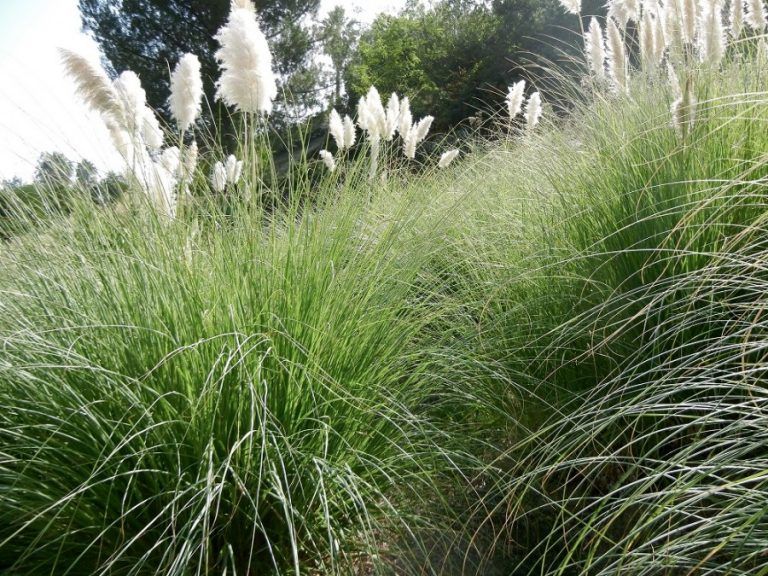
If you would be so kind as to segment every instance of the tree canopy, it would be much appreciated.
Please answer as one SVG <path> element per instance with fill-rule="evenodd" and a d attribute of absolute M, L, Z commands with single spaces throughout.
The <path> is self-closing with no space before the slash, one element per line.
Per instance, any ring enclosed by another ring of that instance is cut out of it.
<path fill-rule="evenodd" d="M 398 16 L 379 16 L 361 38 L 354 63 L 350 66 L 347 85 L 354 102 L 365 93 L 370 85 L 375 85 L 383 93 L 396 92 L 410 96 L 414 112 L 419 115 L 432 114 L 436 116 L 436 129 L 447 129 L 486 107 L 500 107 L 510 83 L 522 76 L 535 77 L 535 71 L 526 69 L 526 62 L 536 55 L 542 59 L 561 60 L 562 51 L 579 43 L 579 22 L 577 17 L 565 13 L 558 0 L 443 0 L 428 7 L 414 1 Z M 584 14 L 604 13 L 603 0 L 585 0 Z"/>

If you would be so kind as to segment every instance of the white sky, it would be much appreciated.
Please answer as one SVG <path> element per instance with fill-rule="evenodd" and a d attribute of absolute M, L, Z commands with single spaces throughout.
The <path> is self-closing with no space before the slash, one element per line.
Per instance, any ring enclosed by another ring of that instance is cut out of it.
<path fill-rule="evenodd" d="M 70 48 L 96 57 L 98 50 L 94 42 L 81 33 L 77 0 L 0 0 L 0 180 L 17 176 L 30 181 L 40 152 L 59 150 L 76 162 L 86 157 L 104 171 L 120 167 L 120 159 L 110 143 L 106 130 L 98 116 L 88 111 L 75 96 L 73 83 L 63 75 L 57 52 L 58 47 Z M 395 11 L 404 5 L 404 0 L 322 0 L 321 14 L 340 3 L 360 21 L 369 22 L 381 11 Z"/>

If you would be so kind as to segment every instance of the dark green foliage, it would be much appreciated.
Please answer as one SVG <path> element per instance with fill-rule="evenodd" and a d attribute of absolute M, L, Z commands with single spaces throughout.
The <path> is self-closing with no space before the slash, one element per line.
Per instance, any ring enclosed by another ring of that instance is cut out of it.
<path fill-rule="evenodd" d="M 560 64 L 581 49 L 579 21 L 574 15 L 565 14 L 558 0 L 499 0 L 489 3 L 460 0 L 442 0 L 428 9 L 418 6 L 411 7 L 398 16 L 380 16 L 362 37 L 355 63 L 350 68 L 347 84 L 354 102 L 374 84 L 383 95 L 395 91 L 410 97 L 414 112 L 418 115 L 433 114 L 436 118 L 435 129 L 444 130 L 487 108 L 499 110 L 510 84 L 521 77 L 544 79 L 547 74 L 530 66 L 530 62 L 556 61 Z M 584 14 L 604 14 L 601 0 L 584 2 Z"/>

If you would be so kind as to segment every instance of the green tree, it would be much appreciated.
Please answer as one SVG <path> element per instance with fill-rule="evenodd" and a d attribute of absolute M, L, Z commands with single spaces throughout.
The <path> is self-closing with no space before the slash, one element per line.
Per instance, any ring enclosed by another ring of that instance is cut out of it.
<path fill-rule="evenodd" d="M 539 81 L 543 89 L 548 85 L 529 64 L 531 60 L 542 59 L 564 64 L 568 53 L 572 55 L 580 48 L 578 17 L 565 13 L 558 0 L 440 0 L 427 7 L 413 1 L 399 16 L 380 16 L 362 36 L 348 75 L 348 88 L 354 102 L 374 84 L 384 95 L 393 91 L 410 96 L 413 110 L 419 115 L 430 114 L 436 116 L 435 130 L 446 130 L 484 108 L 501 109 L 508 85 L 522 77 Z M 584 0 L 584 14 L 604 14 L 603 0 Z M 553 89 L 550 100 L 557 95 Z"/>
<path fill-rule="evenodd" d="M 74 165 L 65 155 L 59 152 L 45 152 L 40 155 L 35 171 L 35 181 L 39 184 L 60 188 L 66 188 L 71 185 L 74 174 Z"/>
<path fill-rule="evenodd" d="M 5 179 L 0 182 L 0 189 L 10 189 L 22 187 L 23 183 L 20 177 L 15 176 L 9 179 Z"/>
<path fill-rule="evenodd" d="M 213 106 L 218 68 L 213 56 L 218 46 L 213 36 L 226 21 L 230 8 L 230 0 L 78 0 L 83 28 L 92 34 L 103 50 L 107 66 L 115 71 L 132 70 L 138 74 L 147 93 L 148 103 L 168 119 L 167 103 L 170 71 L 183 53 L 192 52 L 201 60 L 205 94 Z M 317 99 L 314 84 L 306 77 L 314 68 L 309 61 L 313 41 L 310 31 L 305 24 L 306 18 L 316 15 L 320 0 L 256 0 L 255 4 L 262 28 L 269 39 L 274 55 L 274 65 L 282 80 L 282 87 L 300 107 L 307 108 Z M 219 108 L 213 115 L 226 117 L 224 110 Z M 278 110 L 277 115 L 286 113 L 290 111 Z"/>
<path fill-rule="evenodd" d="M 127 188 L 125 180 L 122 176 L 114 172 L 110 172 L 99 182 L 91 188 L 91 198 L 97 204 L 104 205 L 116 202 L 120 198 Z"/>
<path fill-rule="evenodd" d="M 324 52 L 330 59 L 333 67 L 334 89 L 332 105 L 338 106 L 341 100 L 343 79 L 355 50 L 360 33 L 360 24 L 353 19 L 348 19 L 343 6 L 336 6 L 328 14 L 321 24 L 319 32 L 319 37 Z"/>
<path fill-rule="evenodd" d="M 94 164 L 88 160 L 86 158 L 77 164 L 75 171 L 75 177 L 78 184 L 80 186 L 84 189 L 88 189 L 98 182 L 98 175 L 97 170 Z"/>

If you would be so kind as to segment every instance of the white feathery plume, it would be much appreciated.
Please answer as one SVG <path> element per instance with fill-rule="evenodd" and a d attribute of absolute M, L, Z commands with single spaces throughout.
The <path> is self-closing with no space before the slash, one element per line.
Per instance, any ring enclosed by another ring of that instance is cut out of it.
<path fill-rule="evenodd" d="M 434 120 L 434 116 L 426 116 L 417 123 L 415 127 L 414 131 L 416 135 L 417 143 L 422 142 L 427 136 L 430 130 L 432 124 Z"/>
<path fill-rule="evenodd" d="M 135 165 L 135 160 L 136 150 L 135 139 L 112 115 L 104 116 L 105 124 L 110 134 L 113 143 L 116 149 L 125 162 L 128 167 Z"/>
<path fill-rule="evenodd" d="M 358 126 L 367 133 L 368 140 L 371 144 L 370 154 L 371 160 L 369 176 L 369 180 L 373 181 L 378 171 L 378 163 L 380 151 L 380 140 L 386 128 L 386 114 L 382 105 L 379 94 L 375 87 L 371 86 L 366 96 L 361 98 L 358 104 Z"/>
<path fill-rule="evenodd" d="M 607 7 L 608 8 L 607 17 L 616 21 L 617 25 L 622 29 L 626 27 L 631 15 L 627 6 L 625 0 L 609 0 Z"/>
<path fill-rule="evenodd" d="M 156 162 L 146 157 L 142 163 L 142 169 L 133 171 L 134 176 L 149 198 L 156 210 L 172 219 L 176 216 L 177 198 L 176 190 L 180 165 L 180 153 L 178 147 L 170 147 L 163 150 Z"/>
<path fill-rule="evenodd" d="M 656 31 L 656 27 L 653 16 L 649 10 L 645 10 L 641 19 L 640 28 L 640 54 L 644 69 L 649 70 L 655 68 Z"/>
<path fill-rule="evenodd" d="M 232 7 L 227 23 L 214 36 L 222 47 L 214 54 L 223 72 L 217 84 L 216 98 L 241 111 L 249 113 L 271 113 L 274 99 L 277 95 L 277 87 L 275 75 L 272 69 L 272 57 L 267 40 L 257 23 L 254 10 L 242 6 L 242 2 L 235 2 Z"/>
<path fill-rule="evenodd" d="M 154 204 L 155 208 L 162 214 L 164 214 L 170 218 L 174 218 L 176 214 L 177 200 L 177 196 L 175 192 L 177 181 L 174 175 L 166 170 L 161 166 L 155 166 L 153 178 L 149 187 L 146 191 Z"/>
<path fill-rule="evenodd" d="M 153 110 L 146 105 L 146 94 L 137 75 L 132 71 L 125 71 L 112 83 L 121 105 L 122 113 L 118 121 L 136 142 L 137 147 L 145 145 L 154 150 L 159 150 L 163 143 L 163 134 L 156 116 Z"/>
<path fill-rule="evenodd" d="M 82 98 L 85 104 L 95 111 L 105 115 L 110 115 L 118 119 L 122 114 L 121 103 L 111 81 L 104 70 L 99 64 L 92 62 L 83 56 L 72 51 L 64 49 L 59 49 L 59 53 L 66 72 L 75 82 L 77 94 Z"/>
<path fill-rule="evenodd" d="M 176 200 L 175 190 L 181 168 L 181 156 L 179 148 L 174 145 L 163 150 L 159 157 L 159 166 L 164 175 L 162 179 L 163 183 L 164 199 L 166 203 L 166 208 L 169 209 L 168 213 L 172 218 L 175 214 Z"/>
<path fill-rule="evenodd" d="M 227 183 L 227 172 L 226 168 L 222 162 L 218 161 L 214 165 L 211 176 L 211 183 L 214 191 L 218 192 L 222 192 L 225 190 Z"/>
<path fill-rule="evenodd" d="M 366 96 L 367 107 L 370 121 L 376 125 L 375 129 L 379 136 L 380 137 L 385 137 L 387 129 L 387 119 L 385 110 L 379 93 L 375 86 L 371 86 Z"/>
<path fill-rule="evenodd" d="M 730 33 L 732 37 L 736 39 L 740 37 L 744 26 L 744 0 L 731 0 L 730 5 Z"/>
<path fill-rule="evenodd" d="M 700 25 L 699 44 L 699 60 L 712 66 L 718 66 L 722 60 L 725 50 L 725 33 L 722 18 L 722 4 L 721 0 L 711 0 L 707 2 L 703 2 L 702 20 Z"/>
<path fill-rule="evenodd" d="M 358 102 L 357 107 L 357 123 L 362 131 L 368 131 L 368 127 L 374 124 L 369 116 L 368 108 L 365 96 L 361 96 Z"/>
<path fill-rule="evenodd" d="M 331 112 L 329 119 L 329 131 L 339 150 L 344 150 L 346 146 L 345 141 L 344 124 L 341 117 L 334 108 Z"/>
<path fill-rule="evenodd" d="M 345 115 L 343 122 L 344 148 L 351 148 L 355 144 L 356 138 L 356 130 L 355 125 L 351 118 L 347 115 Z"/>
<path fill-rule="evenodd" d="M 654 59 L 657 64 L 660 64 L 664 58 L 665 52 L 668 45 L 668 40 L 666 36 L 665 12 L 664 7 L 657 2 L 654 17 L 654 21 L 655 31 L 654 36 L 655 40 L 654 49 Z"/>
<path fill-rule="evenodd" d="M 762 32 L 766 25 L 766 15 L 763 0 L 747 0 L 747 9 L 745 15 L 745 23 L 756 32 Z"/>
<path fill-rule="evenodd" d="M 382 105 L 378 91 L 372 86 L 369 90 L 366 96 L 362 97 L 358 104 L 358 124 L 362 130 L 366 131 L 370 141 L 377 141 L 382 137 L 383 131 L 386 127 L 386 114 Z"/>
<path fill-rule="evenodd" d="M 187 174 L 191 174 L 196 169 L 198 157 L 198 146 L 195 140 L 186 148 L 184 160 L 184 164 L 185 170 Z"/>
<path fill-rule="evenodd" d="M 572 14 L 579 15 L 581 11 L 581 0 L 560 0 L 560 3 L 567 12 Z"/>
<path fill-rule="evenodd" d="M 673 97 L 677 99 L 682 97 L 682 92 L 679 79 L 671 63 L 668 60 L 667 65 L 667 71 L 669 84 L 672 90 Z"/>
<path fill-rule="evenodd" d="M 142 136 L 146 145 L 152 150 L 158 150 L 163 146 L 164 135 L 156 115 L 152 109 L 145 105 L 142 127 Z"/>
<path fill-rule="evenodd" d="M 403 146 L 404 155 L 410 159 L 414 159 L 415 157 L 417 145 L 418 143 L 416 139 L 415 126 L 414 126 L 405 138 Z"/>
<path fill-rule="evenodd" d="M 683 35 L 683 13 L 682 0 L 666 0 L 662 12 L 662 17 L 664 28 L 664 35 L 667 46 L 671 49 L 682 50 L 684 42 Z"/>
<path fill-rule="evenodd" d="M 181 156 L 179 148 L 175 146 L 172 146 L 164 149 L 160 155 L 159 160 L 160 166 L 169 173 L 174 175 L 178 174 L 181 162 Z"/>
<path fill-rule="evenodd" d="M 623 0 L 628 15 L 628 19 L 632 21 L 638 22 L 640 17 L 641 9 L 641 0 Z"/>
<path fill-rule="evenodd" d="M 461 152 L 457 149 L 452 150 L 442 154 L 438 163 L 438 168 L 443 169 L 448 167 L 459 154 Z"/>
<path fill-rule="evenodd" d="M 585 51 L 589 67 L 593 76 L 599 79 L 603 78 L 605 74 L 605 51 L 601 26 L 595 17 L 592 17 L 587 31 L 585 34 Z"/>
<path fill-rule="evenodd" d="M 325 150 L 320 150 L 319 154 L 323 162 L 327 168 L 330 172 L 334 172 L 336 168 L 336 164 L 335 160 L 333 156 L 329 151 Z"/>
<path fill-rule="evenodd" d="M 243 167 L 243 161 L 238 161 L 235 155 L 229 155 L 225 164 L 226 174 L 226 179 L 228 184 L 236 184 L 240 179 Z"/>
<path fill-rule="evenodd" d="M 426 116 L 410 128 L 404 141 L 404 154 L 407 158 L 414 159 L 415 157 L 417 147 L 427 136 L 435 117 L 430 116 Z"/>
<path fill-rule="evenodd" d="M 400 101 L 396 93 L 392 93 L 388 102 L 385 117 L 385 125 L 384 136 L 387 141 L 391 141 L 393 139 L 398 127 L 400 112 Z"/>
<path fill-rule="evenodd" d="M 232 0 L 231 5 L 231 10 L 239 9 L 243 9 L 248 10 L 255 13 L 255 6 L 251 0 Z"/>
<path fill-rule="evenodd" d="M 197 166 L 198 156 L 199 151 L 196 141 L 193 141 L 184 151 L 182 162 L 182 166 L 183 172 L 181 176 L 182 183 L 185 188 L 185 195 L 189 195 L 188 185 Z"/>
<path fill-rule="evenodd" d="M 538 91 L 530 95 L 526 104 L 525 109 L 526 126 L 529 131 L 534 129 L 539 122 L 542 114 L 541 97 Z"/>
<path fill-rule="evenodd" d="M 698 4 L 696 0 L 683 0 L 682 21 L 683 40 L 687 43 L 693 43 L 696 38 L 698 15 Z"/>
<path fill-rule="evenodd" d="M 171 76 L 171 94 L 169 100 L 170 111 L 177 123 L 179 130 L 184 131 L 188 130 L 200 113 L 202 108 L 203 84 L 201 76 L 201 65 L 196 55 L 187 52 L 178 62 Z"/>
<path fill-rule="evenodd" d="M 144 128 L 144 119 L 146 107 L 146 94 L 136 73 L 129 70 L 120 74 L 118 78 L 114 80 L 113 86 L 121 104 L 122 116 L 121 121 L 126 130 L 135 138 L 141 135 Z"/>
<path fill-rule="evenodd" d="M 380 151 L 381 144 L 380 139 L 376 139 L 371 141 L 371 148 L 370 150 L 371 160 L 369 172 L 369 181 L 375 180 L 378 170 Z M 385 178 L 384 174 L 382 174 L 382 178 Z"/>
<path fill-rule="evenodd" d="M 628 68 L 625 47 L 619 28 L 613 18 L 609 18 L 607 22 L 606 31 L 607 58 L 609 77 L 612 85 L 617 92 L 628 93 L 629 86 L 627 70 Z"/>
<path fill-rule="evenodd" d="M 510 123 L 521 112 L 524 99 L 524 93 L 526 82 L 524 79 L 517 82 L 510 87 L 506 100 L 508 116 Z"/>
<path fill-rule="evenodd" d="M 629 21 L 637 21 L 640 14 L 640 0 L 609 0 L 607 5 L 608 9 L 607 16 L 615 19 L 620 27 L 624 29 Z"/>
<path fill-rule="evenodd" d="M 406 139 L 413 123 L 413 119 L 410 106 L 409 98 L 407 96 L 402 98 L 400 105 L 400 112 L 398 120 L 398 132 L 403 139 Z"/>
<path fill-rule="evenodd" d="M 681 95 L 678 99 L 674 101 L 671 107 L 673 125 L 678 133 L 685 138 L 691 131 L 695 123 L 696 111 L 697 102 L 693 92 L 693 81 L 690 75 L 686 79 L 684 87 L 680 87 Z"/>

